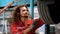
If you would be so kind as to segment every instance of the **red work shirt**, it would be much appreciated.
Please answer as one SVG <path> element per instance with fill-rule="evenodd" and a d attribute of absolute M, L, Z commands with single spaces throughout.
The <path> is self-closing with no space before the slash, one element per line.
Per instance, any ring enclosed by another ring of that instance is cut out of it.
<path fill-rule="evenodd" d="M 29 29 L 29 27 L 33 22 L 35 20 L 30 20 L 26 21 L 25 25 L 23 22 L 19 21 L 12 23 L 11 26 L 10 31 L 11 29 L 11 34 L 23 34 L 23 31 L 27 29 L 28 27 Z M 44 24 L 42 20 L 40 19 L 39 18 L 39 22 L 38 25 L 33 29 L 35 30 L 31 30 L 30 32 L 27 33 L 30 34 L 35 34 L 35 31 L 36 29 Z"/>

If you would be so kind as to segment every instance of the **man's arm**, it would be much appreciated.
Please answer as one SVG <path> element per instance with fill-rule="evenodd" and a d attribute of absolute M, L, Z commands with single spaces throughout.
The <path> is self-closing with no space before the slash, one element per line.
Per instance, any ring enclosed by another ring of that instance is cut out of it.
<path fill-rule="evenodd" d="M 40 19 L 36 19 L 38 20 L 35 20 L 33 24 L 31 24 L 29 28 L 27 28 L 24 32 L 24 34 L 26 34 L 32 30 L 34 30 L 34 27 L 36 29 L 44 24 L 44 22 Z M 37 26 L 37 27 L 36 28 L 36 26 Z"/>
<path fill-rule="evenodd" d="M 5 10 L 11 6 L 14 2 L 10 2 L 9 4 L 2 9 L 0 10 L 0 14 Z"/>
<path fill-rule="evenodd" d="M 29 26 L 29 29 L 28 27 L 25 31 L 24 29 L 24 34 L 29 34 L 27 33 L 34 29 L 34 27 L 36 27 L 39 21 L 40 20 L 35 20 L 34 23 Z"/>

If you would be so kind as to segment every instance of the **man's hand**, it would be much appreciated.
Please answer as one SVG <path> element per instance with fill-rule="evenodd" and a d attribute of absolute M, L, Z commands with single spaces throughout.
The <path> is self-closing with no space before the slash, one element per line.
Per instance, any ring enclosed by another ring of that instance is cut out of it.
<path fill-rule="evenodd" d="M 32 31 L 30 30 L 32 29 L 28 28 L 22 32 L 24 32 L 24 34 L 28 34 L 28 32 Z"/>

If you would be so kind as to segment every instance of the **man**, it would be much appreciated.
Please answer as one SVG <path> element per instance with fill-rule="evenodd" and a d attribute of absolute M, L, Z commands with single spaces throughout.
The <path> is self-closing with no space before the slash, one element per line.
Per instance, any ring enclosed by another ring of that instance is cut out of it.
<path fill-rule="evenodd" d="M 10 2 L 9 4 L 2 9 L 0 9 L 0 14 L 5 10 L 11 6 L 14 2 Z"/>
<path fill-rule="evenodd" d="M 12 22 L 10 30 L 11 30 L 11 34 L 35 34 L 35 31 L 36 29 L 44 24 L 42 20 L 40 19 L 32 20 L 28 9 L 26 5 L 21 5 L 15 8 L 17 9 L 14 10 L 13 17 L 13 22 Z"/>

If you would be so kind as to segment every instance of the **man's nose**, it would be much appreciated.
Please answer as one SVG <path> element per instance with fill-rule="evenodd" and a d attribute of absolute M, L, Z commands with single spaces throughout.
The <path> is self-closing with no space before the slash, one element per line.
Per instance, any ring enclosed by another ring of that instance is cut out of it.
<path fill-rule="evenodd" d="M 25 11 L 25 14 L 27 14 L 27 11 Z"/>

